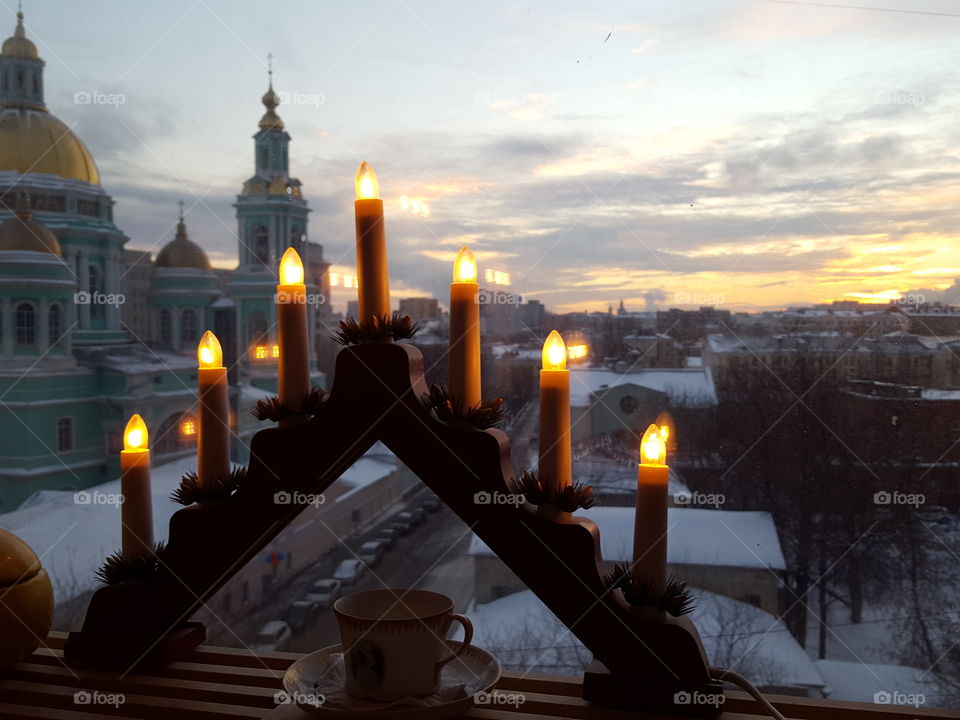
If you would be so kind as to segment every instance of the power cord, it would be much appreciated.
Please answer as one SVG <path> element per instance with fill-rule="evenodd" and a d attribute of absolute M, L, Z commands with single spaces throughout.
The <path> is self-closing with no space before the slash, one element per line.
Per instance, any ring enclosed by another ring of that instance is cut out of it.
<path fill-rule="evenodd" d="M 759 703 L 760 703 L 775 720 L 787 720 L 763 695 L 755 686 L 742 676 L 732 671 L 716 667 L 708 667 L 711 678 L 722 681 L 727 681 L 736 685 L 749 694 Z"/>

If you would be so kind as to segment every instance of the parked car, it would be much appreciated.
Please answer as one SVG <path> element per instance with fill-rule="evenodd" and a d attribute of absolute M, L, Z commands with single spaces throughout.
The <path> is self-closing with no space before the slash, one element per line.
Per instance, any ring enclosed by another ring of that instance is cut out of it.
<path fill-rule="evenodd" d="M 298 600 L 293 602 L 287 610 L 286 618 L 286 622 L 293 634 L 300 634 L 313 624 L 319 608 L 317 603 L 306 600 Z"/>
<path fill-rule="evenodd" d="M 379 561 L 383 555 L 384 547 L 381 542 L 375 540 L 363 543 L 358 553 L 360 560 L 369 568 L 374 567 Z"/>
<path fill-rule="evenodd" d="M 425 510 L 420 507 L 416 507 L 418 508 L 413 508 L 410 512 L 414 520 L 414 524 L 418 526 L 422 525 L 426 522 L 427 518 L 427 514 Z"/>
<path fill-rule="evenodd" d="M 429 512 L 436 512 L 440 510 L 441 506 L 441 502 L 437 497 L 432 497 L 424 500 L 420 506 Z"/>
<path fill-rule="evenodd" d="M 329 608 L 340 595 L 341 589 L 341 584 L 339 580 L 335 579 L 321 579 L 315 581 L 308 591 L 305 599 L 309 602 L 313 603 L 318 609 L 324 609 Z"/>
<path fill-rule="evenodd" d="M 286 651 L 289 646 L 292 635 L 291 629 L 285 621 L 273 620 L 264 624 L 253 641 L 248 648 L 255 651 Z"/>
<path fill-rule="evenodd" d="M 390 528 L 394 530 L 400 535 L 405 536 L 409 534 L 414 528 L 412 520 L 412 516 L 405 519 L 397 515 Z"/>
<path fill-rule="evenodd" d="M 334 579 L 339 580 L 342 586 L 351 586 L 364 575 L 366 567 L 360 560 L 353 558 L 342 560 L 333 575 Z"/>
<path fill-rule="evenodd" d="M 376 539 L 383 544 L 384 548 L 388 549 L 394 546 L 399 536 L 399 532 L 390 526 L 379 530 Z"/>
<path fill-rule="evenodd" d="M 422 524 L 423 519 L 411 511 L 405 511 L 397 514 L 395 520 L 408 523 L 412 527 L 416 527 Z"/>

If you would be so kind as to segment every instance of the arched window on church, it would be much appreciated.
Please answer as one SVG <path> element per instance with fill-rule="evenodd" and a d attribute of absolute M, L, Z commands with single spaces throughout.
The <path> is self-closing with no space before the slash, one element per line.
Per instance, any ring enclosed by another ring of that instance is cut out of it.
<path fill-rule="evenodd" d="M 302 232 L 298 226 L 295 225 L 291 227 L 289 245 L 297 249 L 299 253 L 303 253 L 302 244 L 303 241 Z"/>
<path fill-rule="evenodd" d="M 267 148 L 264 147 L 260 149 L 260 167 L 265 170 L 269 169 L 269 152 Z"/>
<path fill-rule="evenodd" d="M 39 74 L 35 72 L 32 79 L 33 81 L 33 91 L 34 95 L 39 94 Z"/>
<path fill-rule="evenodd" d="M 268 267 L 270 266 L 269 233 L 267 228 L 262 225 L 257 225 L 253 231 L 253 253 L 257 261 Z"/>
<path fill-rule="evenodd" d="M 21 348 L 28 347 L 34 347 L 36 344 L 36 314 L 33 305 L 26 303 L 20 303 L 16 309 L 16 345 Z"/>
<path fill-rule="evenodd" d="M 197 338 L 197 323 L 196 314 L 193 309 L 187 308 L 182 311 L 180 319 L 180 327 L 181 343 L 186 344 L 196 342 Z"/>
<path fill-rule="evenodd" d="M 90 264 L 88 268 L 88 290 L 90 297 L 90 317 L 104 317 L 106 305 L 103 301 L 103 274 L 99 265 L 94 264 Z"/>
<path fill-rule="evenodd" d="M 172 323 L 171 310 L 164 308 L 160 310 L 159 319 L 159 330 L 161 343 L 169 345 L 172 341 Z"/>
<path fill-rule="evenodd" d="M 48 311 L 48 343 L 50 348 L 57 347 L 61 339 L 61 335 L 63 331 L 62 324 L 62 310 L 60 304 L 52 304 Z"/>
<path fill-rule="evenodd" d="M 18 90 L 24 90 L 24 80 L 23 71 L 18 69 L 16 72 L 16 84 Z"/>

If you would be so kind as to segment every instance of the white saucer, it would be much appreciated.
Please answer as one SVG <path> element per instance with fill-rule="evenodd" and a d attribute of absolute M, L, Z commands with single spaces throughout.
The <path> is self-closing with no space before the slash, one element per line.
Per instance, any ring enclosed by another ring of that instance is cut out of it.
<path fill-rule="evenodd" d="M 489 691 L 501 678 L 501 668 L 497 659 L 485 650 L 472 646 L 442 668 L 438 693 L 421 698 L 409 698 L 389 703 L 361 700 L 347 696 L 343 689 L 344 679 L 342 656 L 339 643 L 305 655 L 290 666 L 282 680 L 286 695 L 284 701 L 294 703 L 304 711 L 317 717 L 336 718 L 343 720 L 367 720 L 385 718 L 392 720 L 417 720 L 429 718 L 435 720 L 457 716 L 473 707 L 476 694 Z M 446 641 L 452 652 L 463 645 L 458 641 Z"/>

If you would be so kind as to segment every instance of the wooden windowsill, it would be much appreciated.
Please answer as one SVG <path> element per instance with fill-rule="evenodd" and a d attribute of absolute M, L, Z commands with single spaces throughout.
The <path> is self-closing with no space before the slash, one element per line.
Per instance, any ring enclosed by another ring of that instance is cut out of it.
<path fill-rule="evenodd" d="M 243 649 L 201 646 L 188 659 L 163 668 L 133 673 L 121 678 L 117 672 L 66 667 L 63 660 L 64 633 L 50 633 L 44 648 L 0 677 L 0 718 L 91 720 L 104 717 L 190 720 L 194 718 L 269 718 L 277 720 L 304 720 L 310 717 L 291 705 L 274 706 L 274 693 L 280 689 L 284 671 L 301 654 L 269 652 L 254 653 Z M 580 678 L 531 673 L 505 672 L 497 688 L 506 693 L 522 694 L 525 702 L 517 707 L 476 707 L 461 717 L 479 720 L 548 720 L 552 718 L 574 718 L 586 720 L 676 720 L 681 716 L 623 711 L 593 706 L 580 698 Z M 786 717 L 815 720 L 890 720 L 960 718 L 960 711 L 902 707 L 769 695 L 770 699 Z M 748 694 L 727 690 L 723 718 L 729 720 L 754 720 L 765 717 L 763 710 Z M 124 702 L 118 708 L 76 704 L 73 695 L 82 690 L 124 694 Z"/>

